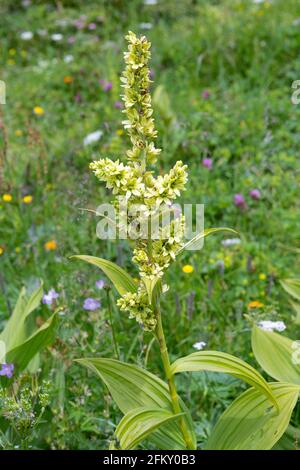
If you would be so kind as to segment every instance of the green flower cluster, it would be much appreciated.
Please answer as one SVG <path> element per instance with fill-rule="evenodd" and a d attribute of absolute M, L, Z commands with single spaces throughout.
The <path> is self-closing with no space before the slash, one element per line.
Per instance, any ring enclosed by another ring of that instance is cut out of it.
<path fill-rule="evenodd" d="M 175 258 L 176 254 L 183 245 L 184 227 L 184 217 L 179 217 L 171 222 L 170 224 L 160 230 L 159 239 L 152 241 L 151 250 L 149 250 L 147 242 L 142 240 L 137 242 L 137 247 L 134 251 L 133 261 L 138 265 L 141 278 L 152 280 L 156 278 L 161 278 L 170 264 Z"/>
<path fill-rule="evenodd" d="M 155 146 L 153 141 L 157 136 L 152 115 L 151 98 L 149 91 L 150 82 L 148 63 L 150 56 L 150 44 L 144 36 L 138 39 L 134 33 L 130 32 L 126 38 L 129 44 L 128 49 L 125 55 L 126 68 L 121 78 L 124 94 L 122 98 L 125 104 L 125 111 L 127 117 L 123 124 L 129 135 L 133 147 L 127 153 L 127 161 L 125 165 L 118 160 L 114 161 L 107 158 L 92 162 L 90 166 L 98 179 L 106 183 L 106 187 L 112 190 L 113 194 L 125 199 L 128 210 L 126 217 L 127 225 L 131 225 L 132 217 L 130 210 L 133 206 L 138 204 L 140 208 L 139 222 L 149 227 L 149 221 L 166 207 L 172 213 L 172 202 L 180 195 L 180 191 L 184 190 L 187 180 L 187 167 L 179 160 L 167 174 L 155 177 L 152 170 L 147 169 L 147 164 L 154 164 L 160 152 Z M 129 311 L 130 318 L 134 318 L 147 330 L 153 330 L 156 325 L 156 315 L 153 307 L 149 302 L 148 294 L 146 288 L 146 282 L 161 279 L 165 271 L 183 244 L 184 230 L 184 218 L 180 215 L 164 227 L 159 227 L 157 236 L 153 240 L 151 225 L 147 235 L 138 238 L 134 252 L 133 261 L 138 265 L 140 276 L 140 283 L 136 293 L 127 293 L 118 300 L 118 304 L 121 310 Z M 120 201 L 114 205 L 121 210 L 122 205 Z"/>
<path fill-rule="evenodd" d="M 45 410 L 45 408 L 50 404 L 50 393 L 51 389 L 50 382 L 46 381 L 43 381 L 40 387 L 34 391 L 27 386 L 23 387 L 19 392 L 18 396 L 14 395 L 10 395 L 6 389 L 0 389 L 0 417 L 2 417 L 9 422 L 12 427 L 22 439 L 27 439 L 30 434 L 32 429 L 38 425 Z"/>
<path fill-rule="evenodd" d="M 129 318 L 135 318 L 136 320 L 145 330 L 150 331 L 154 329 L 156 325 L 156 319 L 155 312 L 149 304 L 148 297 L 144 287 L 145 286 L 141 284 L 138 289 L 137 293 L 128 293 L 121 297 L 118 301 L 118 305 L 121 311 L 129 311 Z"/>
<path fill-rule="evenodd" d="M 125 109 L 124 111 L 127 115 L 127 119 L 123 121 L 124 128 L 128 131 L 133 147 L 133 148 L 126 153 L 130 161 L 135 162 L 143 162 L 144 166 L 147 162 L 151 164 L 155 162 L 161 150 L 154 147 L 153 139 L 158 135 L 155 129 L 154 120 L 152 116 L 153 112 L 151 105 L 151 96 L 149 92 L 150 82 L 150 72 L 148 66 L 148 62 L 151 56 L 150 49 L 151 45 L 144 36 L 138 39 L 134 33 L 130 32 L 126 37 L 129 44 L 128 51 L 124 53 L 124 58 L 126 66 L 121 78 L 122 85 L 124 89 L 124 94 L 122 98 L 125 104 Z"/>

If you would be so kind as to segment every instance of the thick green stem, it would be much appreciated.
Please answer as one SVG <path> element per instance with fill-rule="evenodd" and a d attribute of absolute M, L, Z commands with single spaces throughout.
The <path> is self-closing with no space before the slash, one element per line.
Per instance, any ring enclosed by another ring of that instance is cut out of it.
<path fill-rule="evenodd" d="M 106 292 L 107 294 L 107 303 L 109 315 L 109 322 L 111 330 L 113 343 L 116 357 L 119 361 L 120 357 L 119 350 L 115 332 L 113 319 L 111 302 L 110 293 L 108 288 Z"/>
<path fill-rule="evenodd" d="M 167 346 L 163 329 L 160 311 L 158 313 L 158 320 L 156 330 L 156 335 L 159 343 L 161 356 L 169 388 L 170 396 L 172 402 L 173 410 L 175 414 L 182 413 L 176 388 L 174 378 L 174 376 L 171 371 L 171 366 Z M 188 449 L 194 450 L 194 446 L 183 415 L 180 419 L 180 426 L 184 440 Z"/>

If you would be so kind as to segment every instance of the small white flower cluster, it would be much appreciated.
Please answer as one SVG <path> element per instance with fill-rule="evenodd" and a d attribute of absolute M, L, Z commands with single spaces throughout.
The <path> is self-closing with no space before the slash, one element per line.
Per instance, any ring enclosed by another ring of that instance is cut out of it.
<path fill-rule="evenodd" d="M 89 134 L 84 138 L 83 145 L 86 146 L 96 142 L 100 140 L 103 134 L 103 133 L 100 129 Z"/>
<path fill-rule="evenodd" d="M 241 244 L 241 239 L 237 238 L 227 238 L 223 240 L 222 239 L 221 243 L 224 247 L 228 247 Z"/>
<path fill-rule="evenodd" d="M 206 342 L 202 341 L 198 341 L 200 342 L 197 342 L 193 344 L 193 348 L 200 351 L 201 350 L 203 350 L 206 346 Z"/>
<path fill-rule="evenodd" d="M 126 68 L 121 78 L 124 93 L 123 98 L 125 105 L 124 111 L 127 117 L 123 124 L 129 135 L 133 147 L 127 153 L 127 163 L 105 158 L 93 162 L 89 165 L 98 179 L 106 183 L 106 187 L 112 190 L 113 195 L 124 197 L 126 201 L 128 210 L 127 219 L 127 226 L 131 224 L 130 208 L 137 204 L 142 208 L 141 222 L 148 223 L 150 214 L 157 213 L 162 206 L 171 205 L 172 201 L 179 197 L 187 182 L 187 167 L 179 160 L 167 174 L 155 177 L 152 171 L 147 170 L 147 164 L 154 165 L 161 150 L 156 148 L 153 141 L 157 136 L 152 115 L 151 98 L 149 91 L 150 81 L 148 63 L 150 56 L 150 44 L 144 36 L 138 38 L 131 31 L 126 38 L 129 42 L 128 51 L 124 55 Z M 162 278 L 164 272 L 176 255 L 177 251 L 182 247 L 184 234 L 184 218 L 180 215 L 165 227 L 159 227 L 159 236 L 152 240 L 151 235 L 137 240 L 133 260 L 139 266 L 140 280 L 137 293 L 127 293 L 118 300 L 118 304 L 121 310 L 125 310 L 148 330 L 154 330 L 156 323 L 156 315 L 149 301 L 144 281 Z M 114 204 L 121 210 L 120 201 Z"/>
<path fill-rule="evenodd" d="M 267 331 L 276 331 L 281 332 L 285 330 L 286 328 L 286 326 L 283 321 L 275 321 L 265 320 L 259 322 L 258 325 L 262 330 Z"/>

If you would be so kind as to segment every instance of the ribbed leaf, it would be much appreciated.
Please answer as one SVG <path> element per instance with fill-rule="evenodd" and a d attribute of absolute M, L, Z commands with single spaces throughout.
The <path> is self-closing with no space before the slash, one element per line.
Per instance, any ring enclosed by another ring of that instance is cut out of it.
<path fill-rule="evenodd" d="M 137 284 L 129 274 L 124 270 L 120 267 L 114 263 L 104 259 L 92 256 L 84 255 L 78 255 L 70 257 L 72 258 L 80 259 L 96 266 L 102 270 L 111 281 L 121 296 L 129 292 L 135 293 L 137 289 Z"/>
<path fill-rule="evenodd" d="M 252 330 L 252 348 L 256 359 L 263 369 L 273 378 L 280 381 L 296 384 L 300 384 L 300 344 L 286 337 L 274 332 L 264 331 L 256 326 L 254 326 Z"/>
<path fill-rule="evenodd" d="M 300 279 L 285 279 L 280 281 L 283 288 L 292 296 L 298 300 L 300 300 Z"/>
<path fill-rule="evenodd" d="M 293 321 L 296 325 L 300 325 L 300 302 L 298 302 L 290 300 L 289 302 L 293 308 L 296 314 L 297 315 L 293 316 Z"/>
<path fill-rule="evenodd" d="M 41 327 L 24 342 L 18 346 L 9 351 L 6 356 L 6 362 L 14 364 L 15 368 L 18 372 L 24 370 L 34 356 L 40 351 L 52 342 L 54 338 L 55 329 L 58 321 L 58 317 L 55 312 Z"/>
<path fill-rule="evenodd" d="M 43 293 L 43 285 L 41 284 L 32 294 L 29 298 L 27 298 L 26 289 L 22 288 L 20 293 L 15 307 L 12 314 L 7 323 L 4 329 L 0 335 L 0 340 L 4 342 L 6 346 L 6 352 L 23 342 L 26 337 L 26 331 L 25 322 L 28 317 L 39 305 L 41 301 Z"/>
<path fill-rule="evenodd" d="M 253 388 L 249 389 L 237 398 L 226 410 L 222 415 L 217 423 L 210 436 L 206 446 L 206 450 L 267 450 L 271 449 L 284 433 L 289 423 L 292 412 L 297 402 L 300 388 L 299 386 L 283 383 L 271 383 L 270 386 L 279 404 L 279 414 L 274 408 L 270 407 L 270 402 L 261 392 Z"/>
<path fill-rule="evenodd" d="M 273 449 L 276 450 L 299 450 L 300 433 L 300 429 L 298 429 L 291 425 L 289 425 L 280 440 L 278 441 Z"/>
<path fill-rule="evenodd" d="M 121 420 L 116 429 L 115 434 L 118 440 L 121 449 L 126 450 L 133 449 L 148 436 L 165 423 L 178 419 L 182 414 L 175 415 L 168 410 L 164 409 L 141 407 L 143 408 L 137 408 L 127 413 Z"/>
<path fill-rule="evenodd" d="M 204 370 L 229 374 L 240 379 L 253 386 L 265 394 L 274 405 L 277 406 L 275 398 L 268 384 L 262 376 L 255 369 L 245 362 L 236 357 L 226 353 L 215 351 L 200 351 L 179 359 L 172 364 L 171 369 L 174 374 L 180 372 L 196 372 Z"/>
<path fill-rule="evenodd" d="M 77 361 L 95 372 L 107 386 L 114 400 L 120 409 L 125 414 L 134 409 L 141 407 L 164 409 L 173 412 L 167 384 L 154 375 L 139 367 L 112 359 L 102 358 L 86 358 L 77 360 Z M 165 424 L 151 436 L 151 441 L 155 443 L 159 449 L 185 449 L 185 444 L 177 422 Z M 189 414 L 183 402 L 181 402 L 181 409 L 185 413 L 185 418 L 196 449 L 196 441 L 192 422 Z"/>
<path fill-rule="evenodd" d="M 202 247 L 203 239 L 208 236 L 215 233 L 223 231 L 229 232 L 235 234 L 239 233 L 232 229 L 224 227 L 219 227 L 221 228 L 214 228 L 206 229 L 202 232 L 198 234 L 191 240 L 184 245 L 178 252 L 179 253 L 183 251 L 184 250 L 197 250 L 197 248 L 201 248 Z"/>

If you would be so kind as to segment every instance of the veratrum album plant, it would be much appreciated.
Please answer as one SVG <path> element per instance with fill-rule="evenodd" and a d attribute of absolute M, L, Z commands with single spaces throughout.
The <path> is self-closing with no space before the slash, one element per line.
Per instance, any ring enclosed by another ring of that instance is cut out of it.
<path fill-rule="evenodd" d="M 229 374 L 246 382 L 251 387 L 235 399 L 218 420 L 204 448 L 209 449 L 271 449 L 285 432 L 298 398 L 300 387 L 300 366 L 293 363 L 293 351 L 292 341 L 272 332 L 263 331 L 254 325 L 252 335 L 253 351 L 259 363 L 278 382 L 268 383 L 257 370 L 242 360 L 227 353 L 215 351 L 199 351 L 178 359 L 171 365 L 163 327 L 164 315 L 160 308 L 161 298 L 167 288 L 163 280 L 166 269 L 187 246 L 196 243 L 207 235 L 222 229 L 210 229 L 202 232 L 184 245 L 184 217 L 180 215 L 172 220 L 167 227 L 160 227 L 160 236 L 153 240 L 151 236 L 135 238 L 129 241 L 134 245 L 132 260 L 139 268 L 139 281 L 134 279 L 118 265 L 100 258 L 80 255 L 76 257 L 99 267 L 113 283 L 120 296 L 117 302 L 120 310 L 126 312 L 145 330 L 152 332 L 158 343 L 165 375 L 163 379 L 140 367 L 109 358 L 82 358 L 77 361 L 95 372 L 108 388 L 114 400 L 124 415 L 116 429 L 110 445 L 110 449 L 132 449 L 141 446 L 162 449 L 197 449 L 197 439 L 189 409 L 178 395 L 176 388 L 176 375 L 185 372 L 211 371 Z M 126 68 L 121 78 L 123 88 L 126 119 L 123 123 L 132 143 L 125 162 L 106 158 L 93 162 L 90 166 L 96 177 L 106 185 L 116 197 L 113 205 L 122 213 L 122 200 L 127 203 L 126 219 L 127 226 L 131 224 L 130 208 L 137 204 L 142 208 L 142 219 L 146 220 L 164 205 L 171 208 L 172 201 L 179 197 L 187 182 L 187 167 L 179 160 L 167 174 L 155 176 L 154 165 L 161 152 L 154 144 L 157 133 L 155 129 L 149 89 L 150 81 L 148 64 L 150 57 L 150 44 L 144 36 L 138 38 L 130 31 L 126 38 L 129 45 L 125 57 Z"/>

